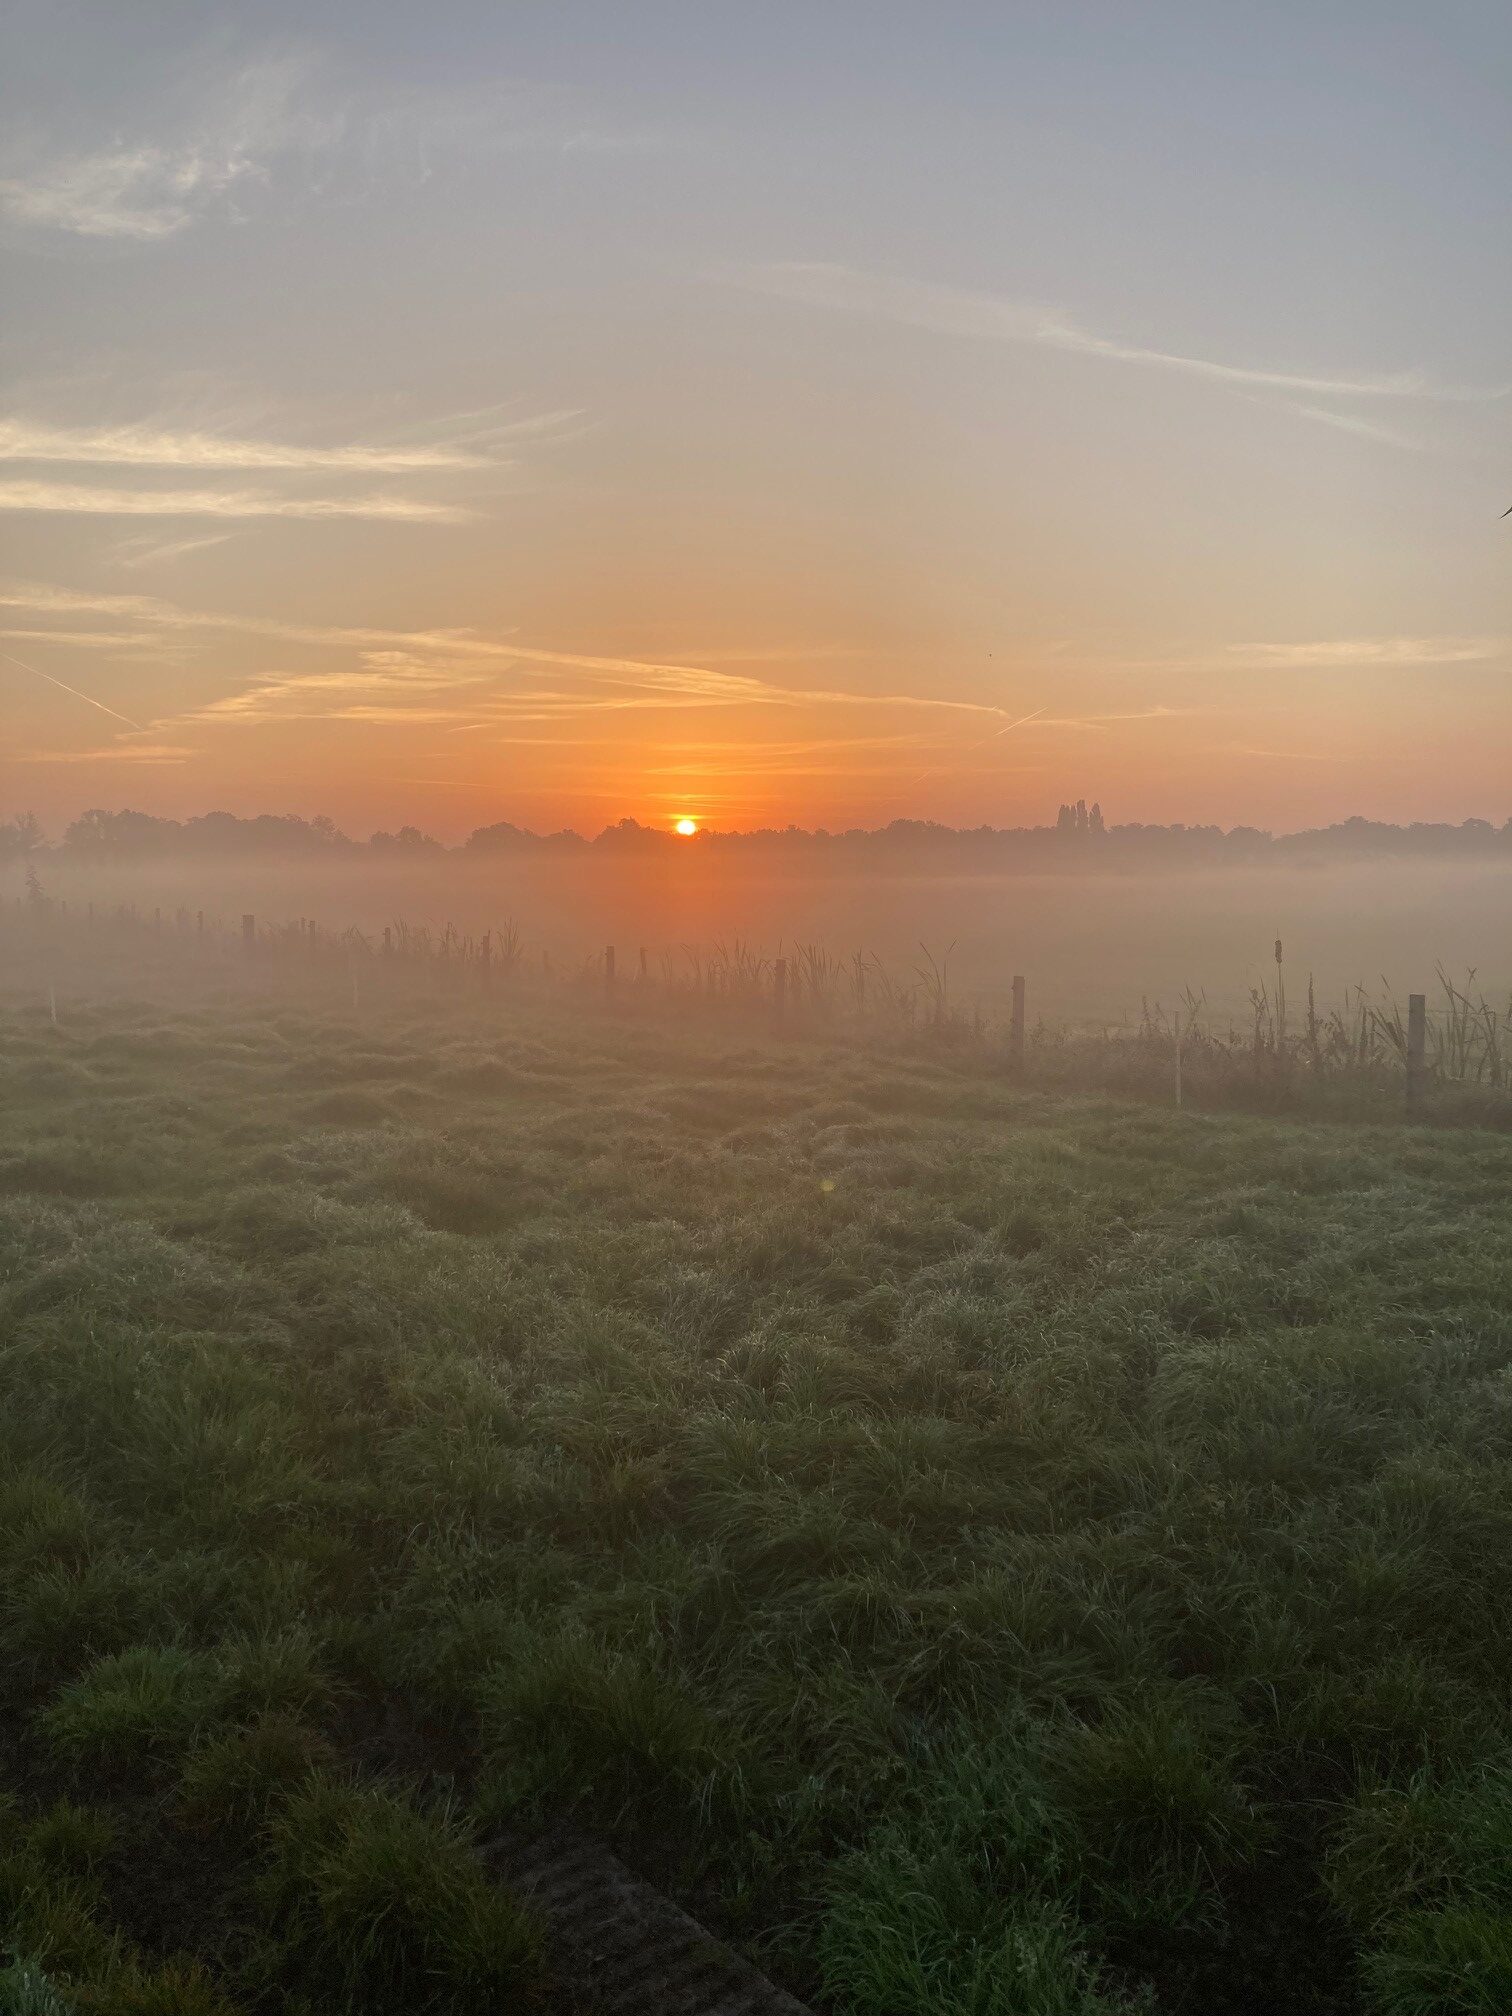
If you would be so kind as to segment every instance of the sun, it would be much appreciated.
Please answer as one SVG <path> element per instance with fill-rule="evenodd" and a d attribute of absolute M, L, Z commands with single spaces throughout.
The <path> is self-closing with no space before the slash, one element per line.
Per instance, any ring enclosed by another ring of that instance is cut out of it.
<path fill-rule="evenodd" d="M 690 817 L 681 817 L 675 823 L 675 830 L 678 835 L 685 837 L 693 837 L 698 831 L 697 821 Z"/>

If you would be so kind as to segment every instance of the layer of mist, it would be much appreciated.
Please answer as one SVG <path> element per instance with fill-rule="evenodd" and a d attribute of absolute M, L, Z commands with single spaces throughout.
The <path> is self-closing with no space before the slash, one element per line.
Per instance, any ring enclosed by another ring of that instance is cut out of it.
<path fill-rule="evenodd" d="M 377 934 L 397 922 L 478 933 L 513 924 L 530 956 L 568 965 L 616 944 L 624 966 L 645 947 L 651 960 L 740 943 L 768 957 L 813 942 L 847 955 L 862 949 L 906 980 L 923 955 L 947 956 L 954 996 L 996 998 L 1017 971 L 1028 975 L 1034 1012 L 1083 1023 L 1137 1015 L 1142 999 L 1171 1001 L 1187 987 L 1204 993 L 1213 1008 L 1238 1012 L 1255 986 L 1275 986 L 1274 940 L 1282 940 L 1286 983 L 1294 999 L 1312 974 L 1322 1001 L 1355 986 L 1430 989 L 1438 968 L 1459 977 L 1474 968 L 1481 989 L 1493 996 L 1512 988 L 1512 863 L 1385 859 L 1311 869 L 1272 865 L 1141 874 L 906 875 L 822 873 L 722 858 L 695 845 L 615 857 L 541 854 L 486 856 L 412 850 L 256 859 L 145 859 L 106 866 L 42 855 L 0 869 L 0 896 L 13 905 L 33 894 L 77 908 L 203 913 L 210 928 L 236 929 L 247 911 L 268 924 L 308 916 L 325 928 Z"/>

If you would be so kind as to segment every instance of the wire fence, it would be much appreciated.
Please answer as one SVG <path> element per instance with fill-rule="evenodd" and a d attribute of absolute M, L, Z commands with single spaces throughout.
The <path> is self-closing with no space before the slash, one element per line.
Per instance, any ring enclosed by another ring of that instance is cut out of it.
<path fill-rule="evenodd" d="M 1320 1003 L 1310 977 L 1297 995 L 1289 993 L 1281 944 L 1274 946 L 1275 982 L 1252 989 L 1242 1014 L 1213 1009 L 1201 989 L 1183 988 L 1167 1001 L 1142 1000 L 1137 1016 L 1098 1025 L 1032 1015 L 1032 976 L 1016 975 L 1000 995 L 960 997 L 952 982 L 949 952 L 923 946 L 903 971 L 870 954 L 802 940 L 769 951 L 735 935 L 706 945 L 603 947 L 570 959 L 530 945 L 512 919 L 478 933 L 397 920 L 375 932 L 316 921 L 55 901 L 35 889 L 0 910 L 9 951 L 5 970 L 46 994 L 54 1021 L 61 998 L 119 987 L 290 995 L 357 1012 L 387 1003 L 494 1011 L 508 1000 L 586 1003 L 620 1016 L 689 1016 L 784 1036 L 906 1045 L 971 1056 L 1039 1081 L 1168 1094 L 1177 1105 L 1223 1103 L 1248 1089 L 1250 1104 L 1309 1104 L 1353 1089 L 1373 1111 L 1396 1101 L 1415 1111 L 1443 1093 L 1486 1095 L 1484 1117 L 1502 1125 L 1502 1104 L 1511 1105 L 1512 999 L 1491 999 L 1471 972 L 1458 980 L 1439 969 L 1430 986 L 1403 998 L 1385 981 L 1356 984 L 1331 1003 Z"/>

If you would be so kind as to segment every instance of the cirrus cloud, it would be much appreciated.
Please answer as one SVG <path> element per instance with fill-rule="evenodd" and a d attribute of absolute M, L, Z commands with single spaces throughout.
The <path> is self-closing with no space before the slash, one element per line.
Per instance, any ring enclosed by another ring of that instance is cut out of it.
<path fill-rule="evenodd" d="M 744 289 L 816 307 L 839 310 L 948 335 L 1040 347 L 1106 361 L 1185 374 L 1227 386 L 1321 396 L 1478 402 L 1507 397 L 1508 386 L 1477 388 L 1439 385 L 1420 372 L 1319 374 L 1230 362 L 1128 342 L 1089 331 L 1064 312 L 982 292 L 819 261 L 787 261 L 728 266 L 716 276 Z"/>
<path fill-rule="evenodd" d="M 273 158 L 296 147 L 330 144 L 342 122 L 329 111 L 314 111 L 303 94 L 310 65 L 302 55 L 280 53 L 252 61 L 228 73 L 196 75 L 190 82 L 191 104 L 160 130 L 102 148 L 71 153 L 14 140 L 10 152 L 10 172 L 0 179 L 0 214 L 27 231 L 140 244 L 169 239 L 224 202 L 237 187 L 265 180 Z"/>
<path fill-rule="evenodd" d="M 337 519 L 446 523 L 462 522 L 472 514 L 460 507 L 401 495 L 331 496 L 289 496 L 254 490 L 110 489 L 78 484 L 19 479 L 0 482 L 0 511 L 174 517 Z"/>
<path fill-rule="evenodd" d="M 349 444 L 332 447 L 213 434 L 140 424 L 113 426 L 65 426 L 13 417 L 0 420 L 0 460 L 121 466 L 260 470 L 284 472 L 425 472 L 499 467 L 496 459 L 461 446 Z"/>

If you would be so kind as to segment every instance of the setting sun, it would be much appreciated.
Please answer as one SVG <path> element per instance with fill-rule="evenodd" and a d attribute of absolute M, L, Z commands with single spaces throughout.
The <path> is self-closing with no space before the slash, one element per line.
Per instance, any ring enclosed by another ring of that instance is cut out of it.
<path fill-rule="evenodd" d="M 692 837 L 698 832 L 697 822 L 689 817 L 682 817 L 676 821 L 675 828 L 676 833 L 684 837 Z"/>

